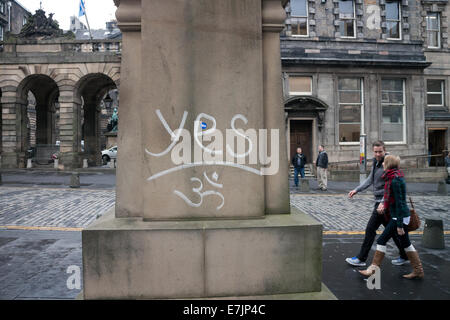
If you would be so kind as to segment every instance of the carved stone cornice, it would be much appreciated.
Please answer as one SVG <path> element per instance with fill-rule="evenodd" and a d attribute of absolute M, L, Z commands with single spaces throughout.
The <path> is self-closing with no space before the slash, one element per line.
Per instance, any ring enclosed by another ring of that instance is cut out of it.
<path fill-rule="evenodd" d="M 263 32 L 281 32 L 285 26 L 286 13 L 283 7 L 287 2 L 284 0 L 262 0 L 262 26 Z"/>
<path fill-rule="evenodd" d="M 122 32 L 141 32 L 141 21 L 142 11 L 141 0 L 114 0 L 115 5 L 119 8 L 116 11 L 116 17 L 118 22 L 118 26 Z"/>

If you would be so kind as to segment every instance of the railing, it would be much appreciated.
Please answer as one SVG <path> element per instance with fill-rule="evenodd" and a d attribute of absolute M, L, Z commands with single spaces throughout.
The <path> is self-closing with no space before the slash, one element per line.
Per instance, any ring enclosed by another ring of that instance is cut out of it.
<path fill-rule="evenodd" d="M 428 163 L 432 158 L 440 159 L 438 158 L 444 158 L 447 151 L 449 150 L 442 150 L 444 151 L 440 154 L 428 155 L 430 154 L 408 155 L 403 155 L 405 156 L 400 155 L 401 162 L 404 162 L 408 161 L 410 163 L 412 162 L 407 160 L 413 160 L 415 159 L 415 166 L 416 168 L 420 168 L 420 162 L 428 159 Z M 360 161 L 358 160 L 350 160 L 346 161 L 329 162 L 329 167 L 335 167 L 335 168 L 340 166 L 351 165 L 359 166 Z M 437 165 L 440 166 L 444 165 L 443 161 L 442 165 Z M 370 162 L 368 158 L 368 163 Z"/>
<path fill-rule="evenodd" d="M 19 53 L 25 53 L 27 54 L 37 52 L 31 47 L 34 45 L 39 45 L 40 52 L 43 52 L 59 54 L 64 52 L 71 53 L 75 52 L 84 53 L 91 53 L 96 52 L 120 54 L 122 49 L 122 40 L 116 40 L 107 39 L 97 40 L 62 40 L 58 39 L 52 40 L 28 40 L 18 39 L 11 42 L 4 42 L 0 41 L 0 53 L 15 56 Z"/>

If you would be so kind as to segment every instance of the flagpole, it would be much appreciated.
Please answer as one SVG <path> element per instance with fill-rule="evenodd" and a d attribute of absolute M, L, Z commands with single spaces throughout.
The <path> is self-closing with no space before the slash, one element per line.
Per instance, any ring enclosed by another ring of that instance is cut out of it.
<path fill-rule="evenodd" d="M 90 38 L 92 41 L 93 39 L 89 23 L 86 11 L 86 9 L 85 5 L 84 0 L 80 0 L 80 9 L 79 7 L 80 11 L 79 16 L 81 16 L 81 9 L 83 10 L 82 12 L 86 19 L 87 24 L 89 32 Z"/>
<path fill-rule="evenodd" d="M 85 11 L 85 16 L 89 32 L 91 40 L 93 40 L 93 39 L 89 23 L 86 11 L 86 8 Z"/>

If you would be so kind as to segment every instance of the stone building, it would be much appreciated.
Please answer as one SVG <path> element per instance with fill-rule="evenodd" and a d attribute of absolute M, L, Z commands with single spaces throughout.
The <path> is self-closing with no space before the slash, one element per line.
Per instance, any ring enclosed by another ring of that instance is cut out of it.
<path fill-rule="evenodd" d="M 37 154 L 41 150 L 48 160 L 54 150 L 60 151 L 60 163 L 66 168 L 80 167 L 85 158 L 91 166 L 101 164 L 101 148 L 105 146 L 104 132 L 106 125 L 104 119 L 118 104 L 118 89 L 120 76 L 121 42 L 117 40 L 103 40 L 81 41 L 71 38 L 72 34 L 65 34 L 58 27 L 51 15 L 47 18 L 43 10 L 37 10 L 35 15 L 31 16 L 18 37 L 11 37 L 6 41 L 0 43 L 0 108 L 1 120 L 0 124 L 1 138 L 0 142 L 1 158 L 1 166 L 7 169 L 26 166 L 29 148 L 35 147 Z"/>
<path fill-rule="evenodd" d="M 32 14 L 22 6 L 18 1 L 10 0 L 0 0 L 0 41 L 2 41 L 6 38 L 6 34 L 9 32 L 13 34 L 18 34 L 26 23 L 28 18 Z"/>
<path fill-rule="evenodd" d="M 302 146 L 310 162 L 316 159 L 318 144 L 324 144 L 331 162 L 341 162 L 359 159 L 361 134 L 367 135 L 368 155 L 371 156 L 370 146 L 373 141 L 381 139 L 386 142 L 390 151 L 405 158 L 408 165 L 427 166 L 427 159 L 415 157 L 427 154 L 429 149 L 433 154 L 440 154 L 450 146 L 450 114 L 448 109 L 450 73 L 450 59 L 447 28 L 450 8 L 446 0 L 290 0 L 286 7 L 287 16 L 285 29 L 281 40 L 283 75 L 288 137 L 288 150 L 290 157 L 298 145 Z M 430 165 L 440 164 L 440 158 L 433 158 Z"/>

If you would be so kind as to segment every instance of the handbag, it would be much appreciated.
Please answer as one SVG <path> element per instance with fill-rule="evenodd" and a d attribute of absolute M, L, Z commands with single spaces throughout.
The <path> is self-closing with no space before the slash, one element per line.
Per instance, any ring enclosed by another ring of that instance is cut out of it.
<path fill-rule="evenodd" d="M 409 198 L 411 206 L 410 213 L 410 222 L 408 225 L 408 231 L 414 231 L 418 229 L 420 227 L 421 223 L 421 222 L 417 213 L 414 207 L 413 201 L 412 200 L 410 196 Z"/>

